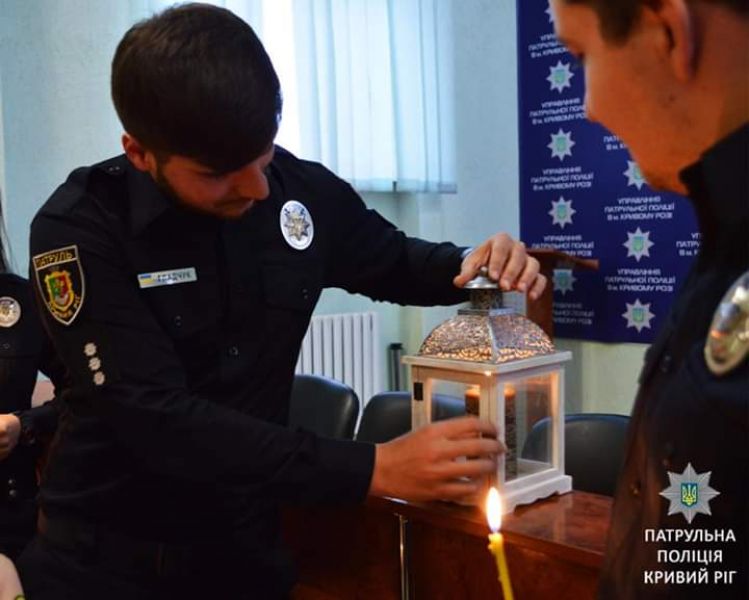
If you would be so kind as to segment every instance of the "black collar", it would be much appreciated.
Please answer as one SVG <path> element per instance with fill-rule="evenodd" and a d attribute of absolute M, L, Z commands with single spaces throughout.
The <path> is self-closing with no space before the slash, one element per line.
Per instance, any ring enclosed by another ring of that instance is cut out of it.
<path fill-rule="evenodd" d="M 688 189 L 689 197 L 693 204 L 703 237 L 703 245 L 711 246 L 720 243 L 721 236 L 740 229 L 746 230 L 749 219 L 749 122 L 730 134 L 704 153 L 699 161 L 683 170 L 679 176 Z"/>
<path fill-rule="evenodd" d="M 127 160 L 126 170 L 128 197 L 130 204 L 130 223 L 133 234 L 137 235 L 141 233 L 165 212 L 174 207 L 174 201 L 161 191 L 154 181 L 150 174 L 137 169 Z"/>

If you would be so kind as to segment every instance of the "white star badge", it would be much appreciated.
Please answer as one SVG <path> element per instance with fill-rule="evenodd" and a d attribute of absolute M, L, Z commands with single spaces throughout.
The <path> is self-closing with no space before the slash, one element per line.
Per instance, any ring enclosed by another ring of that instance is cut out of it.
<path fill-rule="evenodd" d="M 627 232 L 628 240 L 622 244 L 628 249 L 627 257 L 634 257 L 638 263 L 642 257 L 650 257 L 649 250 L 654 244 L 650 239 L 650 232 L 648 231 L 644 232 L 638 227 L 635 232 Z"/>
<path fill-rule="evenodd" d="M 570 69 L 570 64 L 558 61 L 556 65 L 549 67 L 549 75 L 546 79 L 550 84 L 550 89 L 561 93 L 566 88 L 571 87 L 571 80 L 574 75 Z"/>
<path fill-rule="evenodd" d="M 545 12 L 548 15 L 549 23 L 554 23 L 554 18 L 550 3 L 548 3 Z"/>
<path fill-rule="evenodd" d="M 20 320 L 21 314 L 21 304 L 15 299 L 9 296 L 0 297 L 0 327 L 9 328 L 15 325 Z"/>
<path fill-rule="evenodd" d="M 304 250 L 308 248 L 312 242 L 314 235 L 314 225 L 310 214 L 306 207 L 301 203 L 295 200 L 290 200 L 285 203 L 281 209 L 279 218 L 280 222 L 280 228 L 285 241 L 293 248 L 297 250 Z"/>
<path fill-rule="evenodd" d="M 567 294 L 565 293 L 574 291 L 574 284 L 576 280 L 571 269 L 555 269 L 553 276 L 554 291 L 560 292 L 563 296 Z"/>
<path fill-rule="evenodd" d="M 627 170 L 623 173 L 627 178 L 627 186 L 635 186 L 639 191 L 645 183 L 646 183 L 638 166 L 635 161 L 627 160 L 628 165 Z"/>
<path fill-rule="evenodd" d="M 651 321 L 655 316 L 650 310 L 651 303 L 643 304 L 637 298 L 633 304 L 625 303 L 627 308 L 626 312 L 621 315 L 627 320 L 627 328 L 633 327 L 636 328 L 639 334 L 645 328 L 651 329 Z"/>
<path fill-rule="evenodd" d="M 690 525 L 696 513 L 711 515 L 709 501 L 721 493 L 708 486 L 711 472 L 697 474 L 689 462 L 682 474 L 668 472 L 670 485 L 659 494 L 670 501 L 668 515 L 681 512 Z"/>
<path fill-rule="evenodd" d="M 572 206 L 572 200 L 565 200 L 561 195 L 558 201 L 552 201 L 551 205 L 551 209 L 548 213 L 553 219 L 553 225 L 559 225 L 563 230 L 566 225 L 572 225 L 573 223 L 572 217 L 577 211 Z"/>
<path fill-rule="evenodd" d="M 551 141 L 547 146 L 551 151 L 552 158 L 557 158 L 562 162 L 566 156 L 572 156 L 572 148 L 575 144 L 571 137 L 571 132 L 565 132 L 560 128 L 556 134 L 551 134 Z"/>

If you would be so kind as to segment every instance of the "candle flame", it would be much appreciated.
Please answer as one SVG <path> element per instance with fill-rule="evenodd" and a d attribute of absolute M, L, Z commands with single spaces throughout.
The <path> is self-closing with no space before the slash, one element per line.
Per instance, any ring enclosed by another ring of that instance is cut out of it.
<path fill-rule="evenodd" d="M 502 501 L 499 492 L 495 487 L 491 487 L 488 494 L 486 504 L 486 513 L 489 526 L 492 532 L 496 533 L 500 530 L 502 521 Z"/>

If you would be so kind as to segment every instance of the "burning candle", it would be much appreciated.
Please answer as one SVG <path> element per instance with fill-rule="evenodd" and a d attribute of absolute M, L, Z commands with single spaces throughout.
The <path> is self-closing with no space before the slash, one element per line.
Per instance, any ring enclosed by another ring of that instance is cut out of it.
<path fill-rule="evenodd" d="M 504 600 L 514 600 L 509 572 L 505 557 L 503 536 L 500 532 L 502 517 L 502 509 L 501 498 L 498 491 L 495 487 L 491 487 L 487 498 L 486 507 L 487 520 L 492 533 L 489 534 L 489 543 L 488 548 L 495 557 L 499 575 L 499 580 L 501 584 Z"/>

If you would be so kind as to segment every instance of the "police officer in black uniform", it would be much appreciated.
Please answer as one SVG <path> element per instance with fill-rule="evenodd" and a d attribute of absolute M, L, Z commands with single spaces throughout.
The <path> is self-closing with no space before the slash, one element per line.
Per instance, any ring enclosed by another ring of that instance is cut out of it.
<path fill-rule="evenodd" d="M 0 552 L 14 561 L 36 531 L 37 510 L 36 505 L 37 483 L 36 468 L 44 443 L 51 438 L 57 423 L 56 401 L 52 401 L 31 409 L 31 401 L 39 370 L 43 372 L 59 386 L 65 373 L 61 363 L 55 358 L 51 345 L 40 323 L 29 282 L 9 271 L 2 239 L 0 236 Z"/>
<path fill-rule="evenodd" d="M 380 300 L 421 305 L 458 303 L 466 298 L 460 287 L 485 264 L 502 285 L 538 296 L 546 283 L 522 245 L 501 234 L 469 252 L 448 243 L 436 244 L 408 237 L 365 206 L 351 187 L 318 164 L 303 161 L 273 144 L 281 108 L 279 84 L 268 57 L 249 26 L 226 10 L 201 4 L 173 8 L 131 28 L 119 45 L 113 63 L 112 89 L 115 106 L 127 132 L 123 137 L 125 155 L 74 172 L 43 207 L 32 224 L 32 274 L 50 333 L 74 381 L 64 397 L 71 416 L 61 426 L 42 489 L 39 535 L 18 564 L 30 598 L 205 598 L 274 598 L 286 596 L 294 578 L 278 538 L 278 504 L 285 501 L 332 503 L 360 501 L 369 493 L 416 499 L 455 498 L 478 491 L 473 478 L 492 471 L 501 448 L 494 426 L 469 417 L 437 424 L 382 445 L 329 440 L 286 429 L 289 394 L 299 347 L 322 287 L 336 286 Z M 455 461 L 462 456 L 485 456 L 477 461 Z"/>
<path fill-rule="evenodd" d="M 634 0 L 552 0 L 558 37 L 584 62 L 587 88 L 586 105 L 588 116 L 614 131 L 627 145 L 651 185 L 688 195 L 698 218 L 702 247 L 663 327 L 647 353 L 634 408 L 625 463 L 617 491 L 600 591 L 601 599 L 694 598 L 747 598 L 749 502 L 749 255 L 749 3 L 745 0 L 662 0 L 657 3 Z"/>

